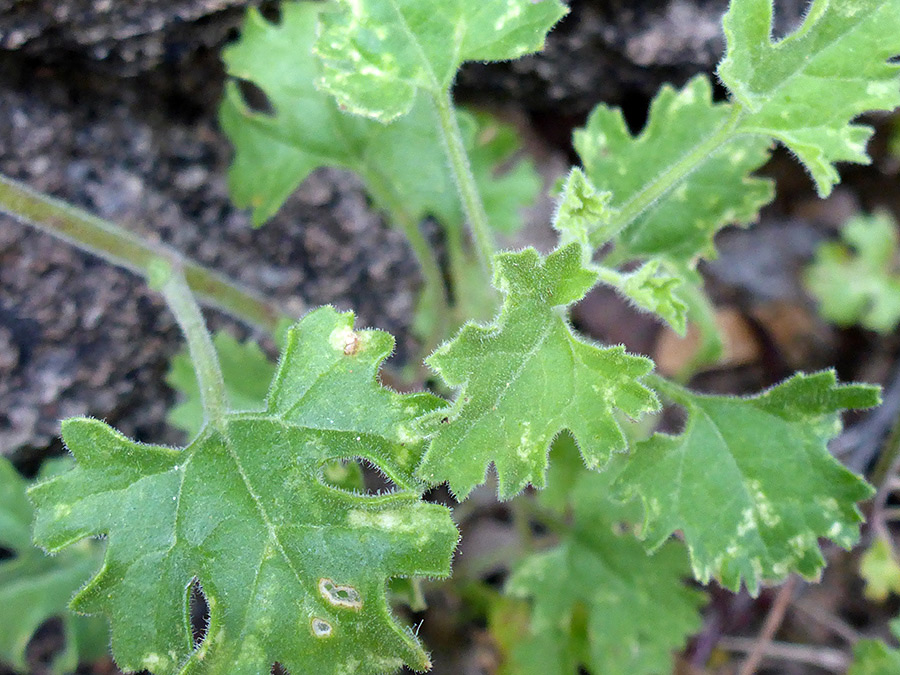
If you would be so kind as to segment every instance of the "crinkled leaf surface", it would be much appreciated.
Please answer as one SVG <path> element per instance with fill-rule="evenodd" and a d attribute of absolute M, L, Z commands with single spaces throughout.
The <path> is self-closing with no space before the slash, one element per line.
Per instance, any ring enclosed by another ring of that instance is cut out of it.
<path fill-rule="evenodd" d="M 566 319 L 564 309 L 581 298 L 596 283 L 596 273 L 583 266 L 581 247 L 575 242 L 543 258 L 533 249 L 495 256 L 495 284 L 506 296 L 499 316 L 490 325 L 466 324 L 454 339 L 434 352 L 426 361 L 449 386 L 459 390 L 452 408 L 435 412 L 425 422 L 435 430 L 419 472 L 430 483 L 446 481 L 461 499 L 485 479 L 486 467 L 493 461 L 498 473 L 500 498 L 511 498 L 528 484 L 543 486 L 550 442 L 563 429 L 570 429 L 580 445 L 584 460 L 594 468 L 606 463 L 611 453 L 624 448 L 625 440 L 613 414 L 617 408 L 633 418 L 657 407 L 656 398 L 637 380 L 652 369 L 650 360 L 626 354 L 623 347 L 601 348 L 575 337 Z"/>
<path fill-rule="evenodd" d="M 123 669 L 237 675 L 266 673 L 277 660 L 292 673 L 390 673 L 404 664 L 423 671 L 430 663 L 418 640 L 392 617 L 386 599 L 386 580 L 396 576 L 446 575 L 458 534 L 445 507 L 422 502 L 409 474 L 420 451 L 416 438 L 398 435 L 397 424 L 432 410 L 439 401 L 427 394 L 401 396 L 377 385 L 376 370 L 394 346 L 390 336 L 378 331 L 355 331 L 352 316 L 324 307 L 309 314 L 291 331 L 264 413 L 229 413 L 218 430 L 207 426 L 185 450 L 137 444 L 97 420 L 75 419 L 64 423 L 63 438 L 78 462 L 75 470 L 31 489 L 37 509 L 35 540 L 53 552 L 92 534 L 109 534 L 104 566 L 72 602 L 76 610 L 110 616 L 114 657 Z M 380 469 L 404 490 L 385 495 L 359 495 L 325 484 L 321 467 L 329 460 L 359 456 Z M 196 651 L 185 619 L 191 580 L 198 579 L 208 600 L 211 618 L 207 636 Z"/>
<path fill-rule="evenodd" d="M 680 276 L 669 274 L 665 269 L 661 269 L 662 263 L 658 258 L 649 261 L 633 272 L 621 275 L 613 285 L 625 296 L 642 309 L 656 314 L 669 324 L 680 335 L 685 335 L 688 315 L 688 306 L 678 294 L 684 283 L 684 279 Z"/>
<path fill-rule="evenodd" d="M 575 167 L 569 173 L 561 191 L 553 221 L 553 226 L 560 234 L 561 244 L 576 242 L 581 243 L 587 260 L 591 259 L 597 240 L 596 234 L 609 224 L 612 213 L 609 205 L 612 198 L 612 193 L 598 191 L 580 168 Z"/>
<path fill-rule="evenodd" d="M 840 243 L 827 243 L 819 247 L 813 262 L 805 271 L 804 277 L 807 287 L 819 302 L 819 310 L 824 318 L 841 326 L 860 325 L 879 332 L 890 332 L 900 320 L 900 276 L 896 269 L 898 242 L 897 225 L 887 213 L 870 216 L 859 216 L 848 223 L 841 234 L 846 246 Z"/>
<path fill-rule="evenodd" d="M 591 233 L 591 243 L 595 248 L 609 239 L 610 229 L 623 225 L 616 218 L 615 211 L 625 209 L 661 175 L 675 170 L 727 124 L 732 113 L 732 105 L 712 102 L 712 87 L 705 75 L 692 79 L 680 91 L 665 85 L 652 102 L 645 128 L 636 136 L 632 136 L 620 110 L 601 105 L 593 111 L 585 128 L 575 132 L 574 143 L 588 177 L 597 190 L 613 194 L 610 206 L 614 211 L 607 226 L 596 227 Z M 698 256 L 713 257 L 712 237 L 722 226 L 754 220 L 760 208 L 771 200 L 774 193 L 771 181 L 750 176 L 768 159 L 770 140 L 760 136 L 737 136 L 708 152 L 700 152 L 689 164 L 696 167 L 687 177 L 658 199 L 622 231 L 616 239 L 617 247 L 625 257 L 663 256 L 675 262 L 691 262 Z"/>
<path fill-rule="evenodd" d="M 856 542 L 861 517 L 855 503 L 872 495 L 871 487 L 836 461 L 825 446 L 841 429 L 839 413 L 845 409 L 868 408 L 879 403 L 878 388 L 864 385 L 836 385 L 834 372 L 828 371 L 810 375 L 799 374 L 767 392 L 747 399 L 672 392 L 672 397 L 687 409 L 686 429 L 678 436 L 659 434 L 637 445 L 617 483 L 624 496 L 640 495 L 646 512 L 642 535 L 651 549 L 659 545 L 675 530 L 682 530 L 697 578 L 705 583 L 713 576 L 730 589 L 738 589 L 742 580 L 754 594 L 762 581 L 779 581 L 795 570 L 807 578 L 815 577 L 824 565 L 817 538 L 829 538 L 845 548 Z"/>
<path fill-rule="evenodd" d="M 691 574 L 684 545 L 672 539 L 651 556 L 623 525 L 629 523 L 634 510 L 609 498 L 614 466 L 601 474 L 581 468 L 569 495 L 574 517 L 573 529 L 555 548 L 527 557 L 514 572 L 507 584 L 507 593 L 532 599 L 531 633 L 520 635 L 521 644 L 512 651 L 513 673 L 575 675 L 579 665 L 598 675 L 652 675 L 672 672 L 672 651 L 682 648 L 688 636 L 697 631 L 702 624 L 699 612 L 705 596 L 685 586 L 682 580 Z M 561 437 L 552 454 L 551 482 L 559 462 L 577 463 L 577 453 L 570 437 Z M 535 657 L 535 640 L 543 653 L 555 655 L 550 664 Z"/>
<path fill-rule="evenodd" d="M 252 110 L 234 81 L 229 83 L 220 110 L 220 122 L 235 147 L 235 157 L 229 173 L 229 185 L 235 203 L 242 208 L 252 208 L 254 224 L 261 225 L 278 211 L 284 202 L 315 168 L 330 166 L 348 169 L 360 175 L 378 206 L 395 218 L 418 221 L 427 215 L 435 216 L 448 226 L 462 226 L 462 212 L 433 107 L 422 97 L 417 97 L 410 114 L 387 125 L 340 112 L 332 97 L 313 86 L 322 68 L 312 53 L 317 22 L 325 5 L 308 2 L 284 2 L 279 24 L 269 22 L 254 8 L 249 9 L 240 41 L 224 50 L 223 58 L 231 77 L 252 82 L 264 92 L 273 110 L 272 114 Z M 496 228 L 514 231 L 520 224 L 519 208 L 533 201 L 540 186 L 534 167 L 529 161 L 518 162 L 503 176 L 493 174 L 498 165 L 506 164 L 520 147 L 511 129 L 486 115 L 475 117 L 461 111 L 459 119 L 475 173 Z"/>
<path fill-rule="evenodd" d="M 26 482 L 7 459 L 0 457 L 0 545 L 13 553 L 14 557 L 0 561 L 0 641 L 0 660 L 23 672 L 26 668 L 25 653 L 27 644 L 41 624 L 54 617 L 61 617 L 65 647 L 55 658 L 50 667 L 53 673 L 74 672 L 79 661 L 94 660 L 106 653 L 106 625 L 101 618 L 76 616 L 66 608 L 70 600 L 102 558 L 102 548 L 97 542 L 84 542 L 54 557 L 47 556 L 31 544 L 32 507 L 26 496 Z M 43 476 L 54 469 L 55 461 L 49 460 L 42 469 Z"/>
<path fill-rule="evenodd" d="M 861 640 L 854 645 L 853 651 L 854 659 L 846 675 L 891 675 L 900 672 L 900 649 L 892 648 L 878 640 Z M 900 619 L 894 619 L 891 623 L 891 631 L 896 639 L 900 639 Z"/>
<path fill-rule="evenodd" d="M 576 242 L 582 245 L 582 252 L 586 261 L 592 259 L 596 241 L 595 235 L 609 225 L 614 214 L 609 206 L 613 194 L 598 191 L 580 168 L 572 169 L 564 184 L 553 220 L 553 227 L 559 232 L 562 243 Z M 668 274 L 661 269 L 662 260 L 655 258 L 631 273 L 621 274 L 611 269 L 601 270 L 600 277 L 602 281 L 611 285 L 641 308 L 656 314 L 681 334 L 685 334 L 688 308 L 686 303 L 676 294 L 685 281 L 681 276 Z"/>
<path fill-rule="evenodd" d="M 337 9 L 322 15 L 323 28 L 315 47 L 324 64 L 324 73 L 318 84 L 352 112 L 387 122 L 410 111 L 420 89 L 441 96 L 451 85 L 461 64 L 466 61 L 492 61 L 509 60 L 542 49 L 546 35 L 568 9 L 557 0 L 349 0 L 336 0 Z"/>
<path fill-rule="evenodd" d="M 264 409 L 268 390 L 277 366 L 269 360 L 257 343 L 250 341 L 240 342 L 228 333 L 223 331 L 215 334 L 213 341 L 221 366 L 230 411 L 256 411 Z M 170 410 L 167 417 L 169 423 L 191 436 L 196 435 L 201 429 L 204 417 L 199 388 L 189 355 L 186 350 L 177 354 L 172 358 L 166 378 L 167 384 L 182 395 L 182 401 Z"/>
<path fill-rule="evenodd" d="M 733 0 L 723 21 L 727 40 L 727 53 L 718 70 L 719 77 L 745 109 L 737 130 L 769 135 L 784 143 L 804 164 L 814 179 L 820 196 L 827 196 L 840 178 L 833 164 L 840 161 L 870 163 L 864 147 L 874 131 L 870 127 L 851 123 L 854 118 L 867 111 L 892 110 L 900 104 L 900 65 L 887 62 L 900 53 L 900 0 L 813 0 L 802 25 L 793 33 L 778 41 L 772 39 L 773 0 Z"/>

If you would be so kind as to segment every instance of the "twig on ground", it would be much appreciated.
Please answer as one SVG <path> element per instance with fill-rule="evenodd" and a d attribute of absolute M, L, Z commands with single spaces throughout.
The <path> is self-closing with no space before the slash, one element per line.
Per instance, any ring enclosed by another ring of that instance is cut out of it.
<path fill-rule="evenodd" d="M 802 597 L 795 600 L 793 604 L 793 608 L 799 611 L 817 623 L 827 628 L 835 635 L 841 638 L 850 644 L 854 644 L 862 637 L 859 632 L 847 623 L 838 617 L 809 602 Z"/>
<path fill-rule="evenodd" d="M 738 675 L 754 675 L 761 661 L 771 644 L 774 636 L 781 625 L 791 601 L 798 577 L 792 575 L 779 589 L 771 608 L 766 618 L 761 631 L 746 659 L 739 670 Z"/>
<path fill-rule="evenodd" d="M 841 650 L 814 645 L 801 645 L 779 642 L 768 642 L 760 657 L 814 665 L 829 671 L 837 673 L 844 673 L 849 666 L 850 660 L 847 654 Z M 738 652 L 755 652 L 760 644 L 757 638 L 723 637 L 719 642 L 719 646 L 729 651 Z"/>

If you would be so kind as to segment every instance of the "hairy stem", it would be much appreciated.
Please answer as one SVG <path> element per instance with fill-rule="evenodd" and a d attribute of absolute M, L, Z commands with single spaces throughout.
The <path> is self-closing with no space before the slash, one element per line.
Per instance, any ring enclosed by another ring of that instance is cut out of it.
<path fill-rule="evenodd" d="M 472 171 L 468 156 L 456 116 L 450 92 L 446 91 L 442 95 L 434 94 L 433 99 L 440 122 L 441 129 L 454 177 L 458 187 L 465 214 L 473 235 L 477 257 L 482 268 L 489 278 L 492 267 L 492 260 L 495 249 L 486 211 Z"/>
<path fill-rule="evenodd" d="M 175 261 L 182 270 L 188 286 L 206 304 L 217 308 L 245 322 L 259 327 L 274 335 L 280 323 L 291 319 L 285 312 L 235 282 L 185 258 L 169 247 L 149 242 L 113 223 L 101 219 L 62 201 L 49 197 L 5 176 L 0 175 L 0 211 L 23 223 L 33 226 L 90 253 L 147 278 L 155 261 L 162 259 Z"/>
<path fill-rule="evenodd" d="M 158 259 L 151 264 L 149 280 L 151 286 L 160 291 L 164 296 L 186 339 L 191 359 L 198 382 L 206 421 L 214 425 L 217 429 L 222 430 L 224 417 L 228 410 L 224 381 L 217 354 L 200 309 L 181 270 L 162 259 Z"/>
<path fill-rule="evenodd" d="M 619 211 L 616 218 L 618 228 L 610 233 L 610 237 L 620 232 L 641 215 L 644 211 L 678 184 L 693 171 L 713 152 L 725 143 L 732 139 L 743 112 L 743 107 L 735 101 L 732 105 L 731 114 L 727 120 L 705 140 L 652 181 L 647 184 L 629 201 L 625 203 Z"/>

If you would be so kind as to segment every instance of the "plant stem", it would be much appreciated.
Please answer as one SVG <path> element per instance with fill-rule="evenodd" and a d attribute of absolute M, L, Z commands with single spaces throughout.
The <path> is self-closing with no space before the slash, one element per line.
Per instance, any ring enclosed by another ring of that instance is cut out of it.
<path fill-rule="evenodd" d="M 222 432 L 224 426 L 223 421 L 228 409 L 224 382 L 217 354 L 200 309 L 180 268 L 158 258 L 151 266 L 149 280 L 151 285 L 163 294 L 185 337 L 200 389 L 202 404 L 207 421 Z"/>
<path fill-rule="evenodd" d="M 439 117 L 441 129 L 451 166 L 459 191 L 465 214 L 473 235 L 477 256 L 481 266 L 490 279 L 492 260 L 495 249 L 487 215 L 471 167 L 449 90 L 439 94 L 433 94 L 433 100 Z"/>
<path fill-rule="evenodd" d="M 0 175 L 0 210 L 18 221 L 35 227 L 92 254 L 147 278 L 155 261 L 162 259 L 174 261 L 183 271 L 187 284 L 205 304 L 215 307 L 245 322 L 259 327 L 273 335 L 283 320 L 292 320 L 285 312 L 238 284 L 192 261 L 187 260 L 172 248 L 146 241 L 116 224 L 103 220 L 60 200 L 49 197 L 5 176 Z"/>
<path fill-rule="evenodd" d="M 739 123 L 744 108 L 736 101 L 733 105 L 730 116 L 714 133 L 647 185 L 630 200 L 624 204 L 617 214 L 617 229 L 609 233 L 609 238 L 620 232 L 638 217 L 649 207 L 694 170 L 708 156 L 731 138 Z"/>

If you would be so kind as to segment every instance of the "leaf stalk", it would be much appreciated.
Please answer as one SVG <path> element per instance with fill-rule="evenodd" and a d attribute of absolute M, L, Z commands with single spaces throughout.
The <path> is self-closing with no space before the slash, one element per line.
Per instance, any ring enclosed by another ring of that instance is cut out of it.
<path fill-rule="evenodd" d="M 703 160 L 725 143 L 732 139 L 738 126 L 744 110 L 740 103 L 733 102 L 731 112 L 727 120 L 710 136 L 683 157 L 670 168 L 648 184 L 629 201 L 622 206 L 615 219 L 618 227 L 608 233 L 610 239 L 623 230 L 641 215 L 644 211 L 678 184 L 701 164 Z"/>
<path fill-rule="evenodd" d="M 471 166 L 456 116 L 449 89 L 441 94 L 434 93 L 432 97 L 437 111 L 441 129 L 451 167 L 460 195 L 465 214 L 473 235 L 477 257 L 482 268 L 490 278 L 495 247 L 489 225 L 489 221 Z"/>
<path fill-rule="evenodd" d="M 181 269 L 161 259 L 156 259 L 151 268 L 150 284 L 161 292 L 174 315 L 186 339 L 190 356 L 198 382 L 203 408 L 207 421 L 220 431 L 224 429 L 224 418 L 228 408 L 224 380 L 216 351 L 199 306 L 196 301 Z"/>
<path fill-rule="evenodd" d="M 193 261 L 188 260 L 178 252 L 164 245 L 146 241 L 118 225 L 102 219 L 60 200 L 52 198 L 0 174 L 0 211 L 20 222 L 32 226 L 113 264 L 127 269 L 145 278 L 149 277 L 154 262 L 163 259 L 173 261 L 182 269 L 187 284 L 203 303 L 221 310 L 242 321 L 260 328 L 271 334 L 275 334 L 280 324 L 292 319 L 281 309 L 233 281 Z"/>

